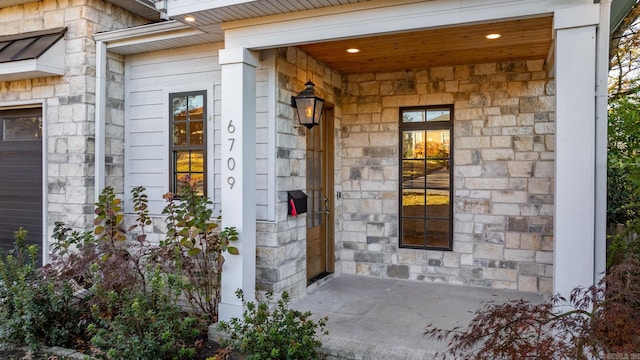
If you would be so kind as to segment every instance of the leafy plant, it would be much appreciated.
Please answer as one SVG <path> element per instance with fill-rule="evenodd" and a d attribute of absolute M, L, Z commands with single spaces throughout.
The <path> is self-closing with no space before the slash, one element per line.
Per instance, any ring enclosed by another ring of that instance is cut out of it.
<path fill-rule="evenodd" d="M 574 289 L 568 299 L 556 295 L 552 299 L 541 304 L 532 304 L 522 300 L 501 304 L 489 303 L 477 311 L 475 316 L 467 328 L 441 329 L 429 324 L 424 334 L 441 341 L 449 338 L 449 349 L 443 357 L 486 359 L 583 359 L 600 358 L 605 354 L 628 354 L 640 352 L 640 258 L 632 256 L 611 268 L 609 274 L 596 286 Z"/>
<path fill-rule="evenodd" d="M 54 231 L 53 261 L 47 270 L 49 277 L 75 282 L 81 289 L 82 297 L 79 301 L 91 310 L 84 313 L 91 336 L 82 340 L 97 348 L 110 358 L 189 358 L 195 353 L 195 339 L 206 333 L 206 325 L 217 318 L 217 307 L 220 297 L 220 276 L 225 252 L 237 254 L 237 249 L 228 244 L 238 238 L 238 233 L 232 228 L 216 231 L 217 224 L 211 222 L 210 202 L 195 192 L 196 182 L 190 182 L 180 191 L 181 199 L 169 199 L 167 207 L 169 233 L 166 240 L 156 244 L 149 243 L 144 228 L 151 224 L 144 188 L 139 187 L 132 190 L 132 204 L 137 216 L 134 225 L 125 228 L 122 203 L 110 186 L 104 189 L 96 206 L 93 231 L 78 232 L 70 230 L 61 223 L 56 224 Z M 194 312 L 189 316 L 180 305 L 184 296 L 190 303 Z"/>
<path fill-rule="evenodd" d="M 27 232 L 21 228 L 14 233 L 15 237 L 14 248 L 5 256 L 0 250 L 0 338 L 2 342 L 18 345 L 26 345 L 34 351 L 43 345 L 54 345 L 66 346 L 71 344 L 75 338 L 81 335 L 81 309 L 74 304 L 73 288 L 68 281 L 55 281 L 55 279 L 47 279 L 37 267 L 38 245 L 27 246 L 25 240 Z"/>
<path fill-rule="evenodd" d="M 247 359 L 257 360 L 262 359 L 289 359 L 294 360 L 315 359 L 319 357 L 315 349 L 323 344 L 317 338 L 318 331 L 322 334 L 329 334 L 325 329 L 327 317 L 314 322 L 310 312 L 300 312 L 289 308 L 290 299 L 288 293 L 284 292 L 281 297 L 276 303 L 274 308 L 270 309 L 269 303 L 273 300 L 273 293 L 267 293 L 267 302 L 257 303 L 245 301 L 242 290 L 238 289 L 236 294 L 246 308 L 241 319 L 235 317 L 228 322 L 220 322 L 219 326 L 220 330 L 228 332 L 230 336 L 229 344 L 248 355 Z"/>
<path fill-rule="evenodd" d="M 160 244 L 165 248 L 165 256 L 188 281 L 184 284 L 184 293 L 190 305 L 213 322 L 217 322 L 218 306 L 220 299 L 221 280 L 222 268 L 225 260 L 224 251 L 236 256 L 239 252 L 237 248 L 230 245 L 232 241 L 238 240 L 238 233 L 234 227 L 227 227 L 221 231 L 217 230 L 219 226 L 212 218 L 212 203 L 208 198 L 198 195 L 197 181 L 187 178 L 182 179 L 183 186 L 179 189 L 178 197 L 171 193 L 165 194 L 167 204 L 163 212 L 167 217 L 166 221 L 168 229 L 166 240 Z"/>
<path fill-rule="evenodd" d="M 106 293 L 98 294 L 106 300 L 103 308 L 93 305 L 92 313 L 96 321 L 88 327 L 92 334 L 91 343 L 98 348 L 103 350 L 109 358 L 116 359 L 191 359 L 195 353 L 196 342 L 202 335 L 203 324 L 195 317 L 187 316 L 177 304 L 171 294 L 179 294 L 181 289 L 176 286 L 176 282 L 167 281 L 165 276 L 157 269 L 148 269 L 147 273 L 150 278 L 150 291 L 144 292 L 140 291 L 131 293 L 116 293 L 112 290 Z"/>

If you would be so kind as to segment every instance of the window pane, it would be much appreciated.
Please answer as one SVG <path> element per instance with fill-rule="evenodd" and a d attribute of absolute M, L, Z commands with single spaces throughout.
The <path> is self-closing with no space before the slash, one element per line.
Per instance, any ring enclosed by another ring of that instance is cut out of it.
<path fill-rule="evenodd" d="M 190 132 L 190 145 L 200 145 L 204 144 L 203 122 L 196 121 L 198 122 L 190 122 L 189 128 Z"/>
<path fill-rule="evenodd" d="M 197 180 L 196 189 L 197 194 L 199 195 L 203 195 L 204 193 L 204 174 L 200 173 L 191 173 L 190 175 L 191 179 Z"/>
<path fill-rule="evenodd" d="M 188 145 L 187 140 L 187 125 L 184 121 L 179 123 L 174 123 L 173 130 L 173 144 L 174 146 L 179 145 Z"/>
<path fill-rule="evenodd" d="M 403 158 L 409 159 L 414 158 L 414 159 L 418 158 L 420 159 L 425 158 L 425 135 L 426 135 L 424 131 L 404 131 L 402 134 L 402 144 Z"/>
<path fill-rule="evenodd" d="M 425 112 L 422 110 L 404 110 L 402 114 L 402 121 L 406 123 L 417 122 L 424 122 L 425 120 Z"/>
<path fill-rule="evenodd" d="M 37 140 L 41 138 L 42 123 L 40 117 L 22 117 L 18 118 L 4 119 L 2 123 L 3 129 L 3 136 L 2 140 L 7 141 Z"/>
<path fill-rule="evenodd" d="M 193 172 L 200 172 L 200 173 L 204 172 L 204 155 L 202 151 L 192 151 L 190 155 L 190 171 Z"/>
<path fill-rule="evenodd" d="M 447 107 L 443 109 L 428 109 L 426 112 L 426 120 L 430 122 L 433 121 L 449 121 L 450 119 L 450 111 Z"/>
<path fill-rule="evenodd" d="M 173 98 L 173 108 L 172 112 L 174 121 L 179 120 L 186 120 L 187 118 L 187 98 L 182 96 L 178 96 Z"/>
<path fill-rule="evenodd" d="M 449 220 L 427 220 L 426 226 L 427 228 L 427 246 L 432 247 L 449 248 Z"/>
<path fill-rule="evenodd" d="M 449 158 L 450 150 L 450 135 L 449 130 L 430 130 L 426 132 L 426 150 L 425 150 L 427 158 L 432 159 L 445 159 Z"/>
<path fill-rule="evenodd" d="M 450 181 L 449 160 L 429 160 L 427 166 L 426 186 L 431 189 L 443 189 L 448 190 L 450 186 Z"/>
<path fill-rule="evenodd" d="M 425 221 L 422 219 L 403 219 L 402 226 L 403 233 L 402 236 L 402 245 L 425 246 Z"/>
<path fill-rule="evenodd" d="M 425 164 L 426 164 L 424 160 L 403 160 L 402 162 L 403 166 L 402 170 L 403 180 L 402 188 L 416 189 L 415 188 L 421 189 L 425 188 L 426 173 Z"/>
<path fill-rule="evenodd" d="M 414 217 L 425 218 L 425 207 L 426 203 L 425 196 L 425 189 L 414 189 L 410 190 L 402 190 L 402 217 Z"/>
<path fill-rule="evenodd" d="M 427 189 L 426 202 L 426 207 L 425 211 L 426 217 L 435 218 L 448 218 L 450 213 L 450 192 L 446 190 Z"/>
<path fill-rule="evenodd" d="M 183 186 L 184 186 L 184 179 L 190 175 L 187 173 L 176 173 L 174 177 L 174 185 L 177 193 L 179 189 Z"/>
<path fill-rule="evenodd" d="M 188 174 L 188 173 L 190 169 L 190 158 L 189 151 L 176 151 L 175 154 L 175 172 L 180 173 L 184 173 Z"/>
<path fill-rule="evenodd" d="M 197 95 L 193 96 L 189 96 L 189 119 L 194 120 L 204 120 L 204 108 L 203 103 L 204 99 L 203 95 Z"/>

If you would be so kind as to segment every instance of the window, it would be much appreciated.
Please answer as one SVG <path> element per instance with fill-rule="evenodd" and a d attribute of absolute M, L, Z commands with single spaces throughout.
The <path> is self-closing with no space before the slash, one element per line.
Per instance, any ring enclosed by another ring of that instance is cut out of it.
<path fill-rule="evenodd" d="M 452 143 L 453 105 L 403 108 L 400 109 L 400 122 L 401 174 L 400 197 L 401 201 L 400 212 L 400 246 L 407 248 L 452 250 Z"/>
<path fill-rule="evenodd" d="M 170 191 L 176 193 L 179 188 L 180 180 L 187 176 L 198 181 L 197 190 L 200 195 L 206 195 L 206 127 L 206 90 L 197 92 L 179 93 L 170 94 L 170 126 L 171 130 L 170 147 L 170 172 L 171 176 L 170 183 Z"/>
<path fill-rule="evenodd" d="M 0 141 L 10 142 L 17 141 L 25 141 L 40 140 L 42 136 L 42 108 L 25 108 L 21 109 L 4 110 L 0 111 L 0 124 L 1 130 L 0 137 Z"/>

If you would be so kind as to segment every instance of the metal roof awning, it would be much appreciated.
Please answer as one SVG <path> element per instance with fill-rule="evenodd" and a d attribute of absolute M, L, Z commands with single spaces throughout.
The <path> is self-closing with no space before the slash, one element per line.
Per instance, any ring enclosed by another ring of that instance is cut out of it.
<path fill-rule="evenodd" d="M 54 29 L 4 36 L 0 36 L 0 81 L 9 81 L 40 77 L 63 75 L 65 66 L 65 51 L 64 34 L 68 28 L 58 28 Z"/>

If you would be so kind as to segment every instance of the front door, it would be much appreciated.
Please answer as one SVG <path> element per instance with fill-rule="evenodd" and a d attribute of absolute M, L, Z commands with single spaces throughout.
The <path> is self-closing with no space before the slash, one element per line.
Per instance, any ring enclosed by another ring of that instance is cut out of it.
<path fill-rule="evenodd" d="M 307 172 L 308 211 L 307 216 L 307 279 L 309 284 L 333 272 L 334 261 L 333 252 L 334 245 L 333 240 L 334 229 L 333 210 L 334 205 L 333 190 L 334 129 L 333 107 L 325 105 L 320 125 L 307 131 L 307 160 L 306 164 Z"/>

